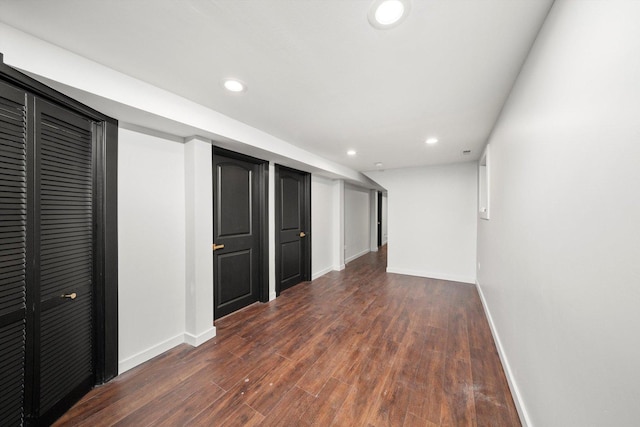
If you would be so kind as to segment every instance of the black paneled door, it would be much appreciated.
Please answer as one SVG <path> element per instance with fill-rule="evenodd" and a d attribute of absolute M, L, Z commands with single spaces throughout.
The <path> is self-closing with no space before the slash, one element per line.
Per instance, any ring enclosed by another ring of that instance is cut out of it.
<path fill-rule="evenodd" d="M 278 293 L 303 281 L 310 280 L 311 259 L 310 228 L 310 174 L 280 166 L 276 166 L 276 289 Z"/>
<path fill-rule="evenodd" d="M 214 218 L 214 244 L 213 248 L 214 270 L 214 318 L 219 318 L 255 302 L 260 299 L 261 270 L 262 261 L 261 246 L 261 193 L 260 176 L 261 168 L 260 164 L 234 157 L 230 157 L 219 153 L 214 153 L 213 166 Z"/>

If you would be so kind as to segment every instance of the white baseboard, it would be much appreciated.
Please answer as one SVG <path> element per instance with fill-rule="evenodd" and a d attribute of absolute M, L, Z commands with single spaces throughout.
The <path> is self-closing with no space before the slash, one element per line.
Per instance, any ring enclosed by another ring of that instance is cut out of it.
<path fill-rule="evenodd" d="M 345 260 L 345 264 L 350 262 L 370 252 L 370 250 L 369 249 L 365 249 L 365 250 L 358 253 L 346 259 Z"/>
<path fill-rule="evenodd" d="M 276 292 L 271 292 L 269 295 L 269 301 L 271 301 L 275 300 L 277 296 Z"/>
<path fill-rule="evenodd" d="M 455 275 L 443 273 L 439 273 L 428 271 L 415 270 L 398 268 L 387 267 L 385 272 L 399 274 L 422 277 L 451 281 L 466 283 L 475 285 L 475 278 L 473 277 Z"/>
<path fill-rule="evenodd" d="M 192 346 L 197 347 L 212 338 L 216 336 L 216 329 L 214 325 L 211 328 L 204 332 L 198 335 L 197 336 L 187 332 L 185 332 L 184 337 L 184 342 Z"/>
<path fill-rule="evenodd" d="M 321 270 L 317 272 L 313 273 L 311 279 L 314 280 L 334 270 L 334 268 L 332 267 L 328 267 L 326 268 Z"/>
<path fill-rule="evenodd" d="M 498 351 L 499 356 L 503 366 L 516 408 L 520 418 L 521 423 L 523 427 L 533 427 L 533 426 L 523 401 L 522 396 L 516 383 L 509 363 L 493 320 L 480 285 L 478 281 L 476 281 L 476 287 L 482 303 L 483 308 L 489 324 L 492 335 Z"/>
<path fill-rule="evenodd" d="M 163 353 L 180 344 L 184 343 L 184 334 L 179 334 L 138 353 L 123 360 L 119 361 L 118 368 L 118 373 L 119 375 L 153 358 Z"/>
<path fill-rule="evenodd" d="M 125 359 L 120 361 L 118 365 L 118 375 L 119 375 L 161 354 L 181 344 L 186 343 L 196 347 L 216 336 L 216 328 L 212 326 L 212 328 L 197 336 L 187 333 L 177 335 Z"/>
<path fill-rule="evenodd" d="M 345 269 L 346 267 L 345 263 L 340 265 L 334 265 L 333 268 L 334 271 L 341 271 Z"/>

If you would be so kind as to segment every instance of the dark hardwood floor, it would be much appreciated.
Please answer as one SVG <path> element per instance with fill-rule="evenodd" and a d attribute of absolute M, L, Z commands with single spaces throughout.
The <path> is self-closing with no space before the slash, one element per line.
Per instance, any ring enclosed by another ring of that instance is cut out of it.
<path fill-rule="evenodd" d="M 312 282 L 303 283 L 283 292 L 279 298 L 267 304 L 256 304 L 216 321 L 217 337 L 197 348 L 181 345 L 93 390 L 60 419 L 55 425 L 190 426 L 444 426 L 520 426 L 519 421 L 478 294 L 473 285 L 385 273 L 386 251 L 385 247 L 379 252 L 366 255 L 350 263 L 344 271 L 330 273 Z"/>

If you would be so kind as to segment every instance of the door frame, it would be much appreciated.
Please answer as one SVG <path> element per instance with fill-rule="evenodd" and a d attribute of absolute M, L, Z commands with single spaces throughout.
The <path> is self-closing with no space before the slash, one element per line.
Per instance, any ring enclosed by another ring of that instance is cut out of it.
<path fill-rule="evenodd" d="M 304 185 L 303 204 L 305 212 L 305 216 L 303 219 L 303 225 L 306 235 L 303 241 L 303 253 L 306 254 L 303 264 L 302 281 L 311 281 L 311 268 L 312 248 L 311 241 L 312 237 L 311 228 L 311 174 L 307 172 L 276 164 L 274 169 L 275 197 L 275 223 L 276 227 L 275 234 L 275 266 L 276 288 L 276 297 L 281 294 L 280 283 L 281 272 L 280 265 L 280 236 L 277 225 L 281 220 L 281 201 L 281 193 L 279 184 L 280 180 L 280 171 L 285 170 L 305 175 L 304 176 Z"/>
<path fill-rule="evenodd" d="M 94 385 L 103 384 L 118 375 L 118 264 L 117 187 L 118 121 L 95 110 L 43 84 L 5 64 L 0 52 L 0 80 L 13 85 L 27 92 L 30 99 L 37 97 L 85 116 L 94 122 L 94 196 L 95 228 L 94 278 L 95 294 L 93 303 L 94 311 Z M 36 366 L 29 366 L 28 359 L 25 374 L 25 420 L 29 421 L 29 416 L 33 415 L 34 403 L 30 395 L 32 386 L 27 382 L 34 379 Z M 35 326 L 28 320 L 26 333 L 27 345 L 27 354 L 36 350 L 39 344 L 35 338 Z M 39 239 L 39 234 L 32 231 L 27 234 L 27 252 L 33 251 L 33 239 Z M 32 291 L 34 284 L 27 284 L 27 308 L 32 307 L 34 296 Z M 29 202 L 34 203 L 33 197 L 29 196 Z"/>
<path fill-rule="evenodd" d="M 382 205 L 383 195 L 381 191 L 377 191 L 377 196 L 377 246 L 380 247 L 382 246 Z"/>
<path fill-rule="evenodd" d="M 223 148 L 214 145 L 212 149 L 212 165 L 214 164 L 215 156 L 219 155 L 230 158 L 255 164 L 259 167 L 257 176 L 259 196 L 259 221 L 260 225 L 259 238 L 259 281 L 258 285 L 259 291 L 259 301 L 264 303 L 269 301 L 269 243 L 268 198 L 269 162 L 261 159 L 246 155 Z M 212 183 L 215 183 L 215 167 L 212 167 Z M 215 272 L 214 273 L 213 294 L 215 299 Z M 212 219 L 215 228 L 215 208 Z M 212 192 L 216 191 L 215 184 L 213 184 Z M 215 235 L 212 235 L 212 242 L 214 241 Z M 213 306 L 215 311 L 215 301 L 214 299 Z M 213 194 L 212 203 L 215 198 Z"/>

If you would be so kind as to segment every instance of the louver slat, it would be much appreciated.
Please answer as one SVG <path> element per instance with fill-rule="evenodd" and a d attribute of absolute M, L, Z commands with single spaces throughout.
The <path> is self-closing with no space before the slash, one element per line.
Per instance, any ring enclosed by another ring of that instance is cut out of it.
<path fill-rule="evenodd" d="M 40 263 L 40 289 L 43 306 L 40 326 L 41 348 L 40 371 L 40 414 L 45 413 L 63 399 L 81 383 L 93 375 L 92 318 L 93 249 L 94 245 L 93 209 L 92 146 L 91 122 L 60 108 L 44 103 L 40 105 L 38 132 L 39 146 L 40 182 L 38 197 L 40 205 Z M 77 291 L 78 297 L 74 300 L 61 300 L 60 295 Z"/>
<path fill-rule="evenodd" d="M 26 93 L 0 83 L 0 214 L 2 219 L 0 223 L 0 419 L 3 425 L 20 425 L 23 421 L 25 335 L 26 257 L 26 205 L 27 201 L 26 180 Z"/>

